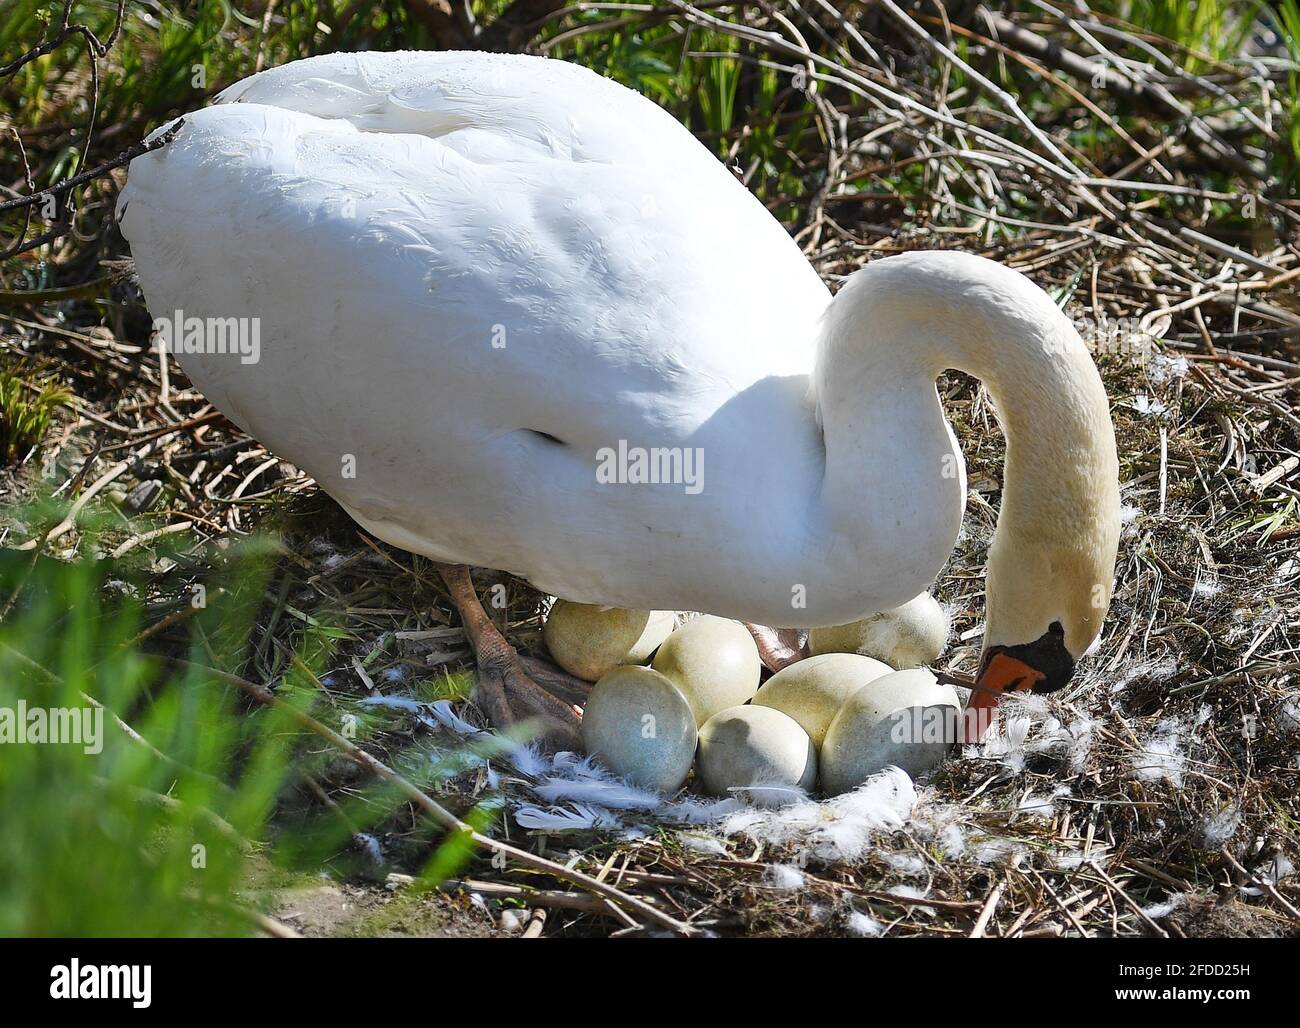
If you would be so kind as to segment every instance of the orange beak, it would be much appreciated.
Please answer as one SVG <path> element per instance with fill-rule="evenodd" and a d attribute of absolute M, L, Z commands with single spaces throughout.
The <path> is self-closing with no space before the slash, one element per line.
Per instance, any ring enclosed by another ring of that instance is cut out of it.
<path fill-rule="evenodd" d="M 1039 682 L 1045 679 L 1046 675 L 1015 657 L 1000 651 L 994 651 L 987 660 L 976 678 L 963 718 L 963 744 L 980 743 L 991 726 L 1000 698 L 1007 693 L 1029 691 Z"/>

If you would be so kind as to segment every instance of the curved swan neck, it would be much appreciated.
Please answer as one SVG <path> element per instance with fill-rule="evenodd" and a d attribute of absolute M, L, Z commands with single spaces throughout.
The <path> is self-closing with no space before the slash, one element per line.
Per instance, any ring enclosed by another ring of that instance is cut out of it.
<path fill-rule="evenodd" d="M 828 309 L 814 382 L 826 438 L 828 504 L 843 502 L 844 485 L 854 470 L 846 466 L 847 437 L 868 425 L 906 450 L 900 456 L 913 466 L 910 487 L 951 503 L 942 450 L 951 444 L 947 430 L 937 430 L 933 381 L 950 367 L 980 378 L 992 395 L 1008 443 L 1001 512 L 989 558 L 987 645 L 1031 642 L 1055 619 L 1065 626 L 1067 648 L 1079 656 L 1097 634 L 1109 600 L 1118 535 L 1118 475 L 1114 436 L 1104 389 L 1092 360 L 1077 332 L 1048 296 L 1020 274 L 983 258 L 952 252 L 920 252 L 878 260 L 851 277 Z M 956 486 L 958 510 L 964 497 L 964 482 Z"/>

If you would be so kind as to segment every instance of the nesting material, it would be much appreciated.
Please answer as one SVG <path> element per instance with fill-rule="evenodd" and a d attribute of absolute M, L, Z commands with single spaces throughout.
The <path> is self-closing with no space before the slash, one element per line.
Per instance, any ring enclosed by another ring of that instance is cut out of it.
<path fill-rule="evenodd" d="M 699 754 L 697 772 L 706 789 L 715 796 L 741 795 L 759 806 L 773 806 L 799 799 L 814 785 L 817 775 L 817 754 L 809 735 L 793 718 L 772 707 L 753 705 L 732 706 L 712 716 L 699 731 Z"/>
<path fill-rule="evenodd" d="M 687 623 L 669 636 L 657 652 L 652 666 L 671 680 L 686 698 L 694 713 L 698 727 L 719 711 L 750 701 L 758 688 L 762 664 L 756 645 L 748 630 L 737 622 L 705 614 Z"/>
<path fill-rule="evenodd" d="M 829 725 L 820 753 L 822 788 L 832 796 L 857 787 L 873 774 L 893 764 L 913 777 L 937 765 L 954 744 L 960 723 L 961 703 L 953 686 L 940 684 L 927 669 L 912 669 L 880 677 L 854 692 Z"/>
<path fill-rule="evenodd" d="M 654 651 L 674 629 L 675 617 L 673 611 L 650 611 L 607 607 L 557 600 L 552 606 L 543 628 L 543 638 L 554 661 L 572 675 L 594 682 L 618 666 L 645 663 Z"/>
<path fill-rule="evenodd" d="M 585 749 L 615 772 L 636 785 L 663 793 L 673 793 L 685 783 L 695 757 L 697 738 L 696 723 L 689 704 L 669 679 L 648 667 L 630 666 L 615 668 L 596 682 L 583 713 L 582 734 Z"/>
<path fill-rule="evenodd" d="M 864 685 L 893 672 L 893 668 L 879 660 L 854 653 L 826 653 L 801 660 L 787 666 L 767 681 L 754 696 L 753 703 L 774 708 L 792 717 L 809 735 L 815 747 L 821 748 L 827 730 L 835 715 L 851 695 Z"/>
<path fill-rule="evenodd" d="M 950 619 L 938 602 L 927 593 L 922 593 L 902 606 L 878 613 L 864 620 L 843 625 L 811 629 L 809 636 L 809 648 L 814 655 L 828 653 L 855 653 L 874 658 L 895 668 L 908 669 L 930 664 L 940 656 L 946 645 Z"/>

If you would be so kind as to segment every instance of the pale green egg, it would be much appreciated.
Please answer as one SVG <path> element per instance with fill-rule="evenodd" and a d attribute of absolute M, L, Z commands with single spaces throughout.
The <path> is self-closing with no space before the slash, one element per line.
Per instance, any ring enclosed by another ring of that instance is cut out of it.
<path fill-rule="evenodd" d="M 614 669 L 602 677 L 593 688 L 583 712 L 581 731 L 585 749 L 617 774 L 640 787 L 672 794 L 684 784 L 694 761 L 697 743 L 697 729 L 690 706 L 674 684 L 653 669 L 639 666 L 625 666 Z"/>
<path fill-rule="evenodd" d="M 954 687 L 941 683 L 926 669 L 911 669 L 882 676 L 855 691 L 836 714 L 826 732 L 820 752 L 822 790 L 833 795 L 853 789 L 888 765 L 897 765 L 913 777 L 938 765 L 950 750 L 958 735 L 962 707 Z"/>
<path fill-rule="evenodd" d="M 557 600 L 553 605 L 543 627 L 543 639 L 554 661 L 571 674 L 589 681 L 595 681 L 618 666 L 644 663 L 671 632 L 675 624 L 675 612 L 625 609 Z"/>
<path fill-rule="evenodd" d="M 856 690 L 881 677 L 892 673 L 894 669 L 878 660 L 853 653 L 828 653 L 803 659 L 787 666 L 764 683 L 754 697 L 753 703 L 774 708 L 792 717 L 809 735 L 815 747 L 821 748 L 828 727 L 844 703 Z"/>
<path fill-rule="evenodd" d="M 927 593 L 923 593 L 901 606 L 878 613 L 863 620 L 843 625 L 811 629 L 809 636 L 809 649 L 814 655 L 833 652 L 856 653 L 882 661 L 894 668 L 905 669 L 928 665 L 938 658 L 946 646 L 949 624 L 948 616 L 938 602 Z"/>
<path fill-rule="evenodd" d="M 672 680 L 685 696 L 695 715 L 697 725 L 701 725 L 717 712 L 750 701 L 758 688 L 762 666 L 757 647 L 748 630 L 737 622 L 705 614 L 685 624 L 668 637 L 655 656 L 652 666 Z"/>
<path fill-rule="evenodd" d="M 780 805 L 800 798 L 813 787 L 817 777 L 817 755 L 808 733 L 791 717 L 772 707 L 749 704 L 730 707 L 715 714 L 700 728 L 697 773 L 707 791 L 716 796 L 735 796 L 760 805 Z"/>
<path fill-rule="evenodd" d="M 750 703 L 715 713 L 699 731 L 699 753 L 694 769 L 707 792 L 722 798 L 730 795 L 761 806 L 777 806 L 800 799 L 816 783 L 816 751 L 809 736 L 792 717 L 772 707 L 757 707 Z"/>

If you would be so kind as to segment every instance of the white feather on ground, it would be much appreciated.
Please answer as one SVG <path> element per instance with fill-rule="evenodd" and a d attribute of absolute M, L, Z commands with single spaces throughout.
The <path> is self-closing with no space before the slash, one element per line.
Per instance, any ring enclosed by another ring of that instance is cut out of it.
<path fill-rule="evenodd" d="M 1270 860 L 1254 869 L 1254 874 L 1263 881 L 1271 885 L 1277 885 L 1296 871 L 1295 866 L 1284 854 L 1278 853 Z"/>
<path fill-rule="evenodd" d="M 1153 384 L 1162 384 L 1173 379 L 1186 377 L 1190 370 L 1190 363 L 1186 358 L 1179 356 L 1170 357 L 1164 354 L 1152 352 L 1148 367 L 1148 376 Z"/>
<path fill-rule="evenodd" d="M 721 841 L 710 835 L 699 832 L 679 832 L 676 839 L 686 850 L 707 855 L 721 856 L 725 857 L 729 855 L 725 846 Z"/>
<path fill-rule="evenodd" d="M 455 713 L 449 700 L 440 700 L 426 705 L 429 712 L 436 721 L 444 727 L 463 735 L 473 735 L 481 733 L 479 729 Z"/>
<path fill-rule="evenodd" d="M 1175 786 L 1181 786 L 1186 759 L 1184 751 L 1186 729 L 1182 723 L 1171 719 L 1158 722 L 1152 736 L 1130 758 L 1134 775 L 1141 781 L 1153 781 L 1166 780 Z"/>
<path fill-rule="evenodd" d="M 541 799 L 551 803 L 563 802 L 592 803 L 614 810 L 654 810 L 664 805 L 663 797 L 656 793 L 640 789 L 616 779 L 608 780 L 601 778 L 581 778 L 567 779 L 550 776 L 532 788 Z"/>
<path fill-rule="evenodd" d="M 607 810 L 595 806 L 576 804 L 568 808 L 554 806 L 546 808 L 525 803 L 515 809 L 514 816 L 516 822 L 522 828 L 557 833 L 573 831 L 589 831 L 599 829 L 611 829 L 619 827 L 620 823 L 617 817 Z"/>
<path fill-rule="evenodd" d="M 866 914 L 855 910 L 849 913 L 846 926 L 850 935 L 862 938 L 868 938 L 880 936 L 884 929 L 880 922 Z"/>
<path fill-rule="evenodd" d="M 966 851 L 967 847 L 965 836 L 961 827 L 956 824 L 950 824 L 943 828 L 938 837 L 942 852 L 945 857 L 952 859 L 959 857 Z"/>
<path fill-rule="evenodd" d="M 884 851 L 880 855 L 884 862 L 896 873 L 905 877 L 915 877 L 924 875 L 927 870 L 927 864 L 922 858 L 913 853 Z M 900 886 L 892 890 L 896 893 L 904 886 Z"/>
<path fill-rule="evenodd" d="M 363 707 L 389 709 L 413 713 L 422 713 L 427 705 L 407 696 L 385 695 L 374 695 L 358 700 L 357 705 Z"/>
<path fill-rule="evenodd" d="M 1279 707 L 1276 719 L 1277 727 L 1288 736 L 1295 735 L 1300 735 L 1300 693 L 1292 693 L 1284 698 Z"/>
<path fill-rule="evenodd" d="M 1077 775 L 1085 769 L 1094 741 L 1097 721 L 1085 716 L 1080 716 L 1065 724 L 1054 718 L 1049 718 L 1038 737 L 1030 748 L 1038 752 L 1046 753 L 1064 761 L 1071 775 Z"/>
<path fill-rule="evenodd" d="M 1005 709 L 984 742 L 982 753 L 978 747 L 968 746 L 964 751 L 969 755 L 998 760 L 1009 769 L 1017 773 L 1025 769 L 1025 745 L 1034 722 L 1030 716 L 1010 709 Z"/>
<path fill-rule="evenodd" d="M 1231 839 L 1240 825 L 1242 817 L 1240 808 L 1237 804 L 1232 804 L 1204 821 L 1200 828 L 1201 837 L 1200 842 L 1202 848 L 1208 851 L 1217 851 Z"/>
<path fill-rule="evenodd" d="M 891 887 L 890 891 L 894 896 L 904 899 L 924 900 L 928 895 L 929 889 L 922 889 L 909 884 L 898 884 Z M 924 909 L 919 909 L 909 906 L 909 910 L 929 916 L 931 911 Z"/>
<path fill-rule="evenodd" d="M 767 884 L 773 889 L 781 891 L 798 891 L 806 888 L 806 874 L 793 864 L 778 864 L 770 865 L 765 876 Z"/>
<path fill-rule="evenodd" d="M 809 795 L 804 789 L 781 782 L 764 782 L 760 780 L 744 787 L 731 787 L 728 792 L 746 806 L 769 808 L 778 808 L 809 800 Z"/>
<path fill-rule="evenodd" d="M 1159 681 L 1164 681 L 1174 676 L 1178 669 L 1177 662 L 1171 654 L 1138 662 L 1131 665 L 1112 684 L 1109 690 L 1113 693 L 1121 692 L 1135 682 L 1145 679 Z"/>
<path fill-rule="evenodd" d="M 1058 801 L 1071 796 L 1072 792 L 1069 786 L 1062 785 L 1057 787 L 1048 795 L 1039 795 L 1031 794 L 1022 799 L 1018 807 L 1018 815 L 1037 817 L 1050 820 L 1058 812 Z"/>
<path fill-rule="evenodd" d="M 511 763 L 520 774 L 536 779 L 544 775 L 551 766 L 551 760 L 534 745 L 515 744 L 509 752 Z"/>
<path fill-rule="evenodd" d="M 743 807 L 737 799 L 708 800 L 688 795 L 668 797 L 633 786 L 604 768 L 591 758 L 564 751 L 547 758 L 531 751 L 531 756 L 546 764 L 533 777 L 530 788 L 539 799 L 550 805 L 545 811 L 552 815 L 545 825 L 524 823 L 516 815 L 516 821 L 524 828 L 545 827 L 551 831 L 625 828 L 636 834 L 629 820 L 698 825 L 714 822 Z M 527 805 L 521 808 L 533 822 L 540 822 L 540 806 Z"/>
<path fill-rule="evenodd" d="M 990 839 L 977 843 L 972 849 L 972 854 L 976 861 L 985 865 L 1011 867 L 1019 865 L 1029 852 L 1025 846 L 1008 839 Z"/>
<path fill-rule="evenodd" d="M 372 833 L 362 832 L 353 836 L 354 843 L 358 845 L 371 863 L 377 867 L 381 867 L 385 864 L 381 845 L 379 841 Z"/>
<path fill-rule="evenodd" d="M 813 859 L 824 863 L 855 862 L 864 855 L 874 835 L 897 830 L 907 821 L 917 800 L 917 795 L 910 777 L 900 769 L 892 766 L 874 775 L 856 790 L 821 802 L 806 800 L 776 809 L 745 808 L 734 813 L 722 820 L 720 830 L 725 836 L 744 835 L 756 841 L 776 846 L 793 848 L 802 860 Z"/>
<path fill-rule="evenodd" d="M 1172 894 L 1165 900 L 1142 908 L 1143 915 L 1153 920 L 1158 920 L 1168 915 L 1183 905 L 1185 898 L 1181 893 Z"/>

